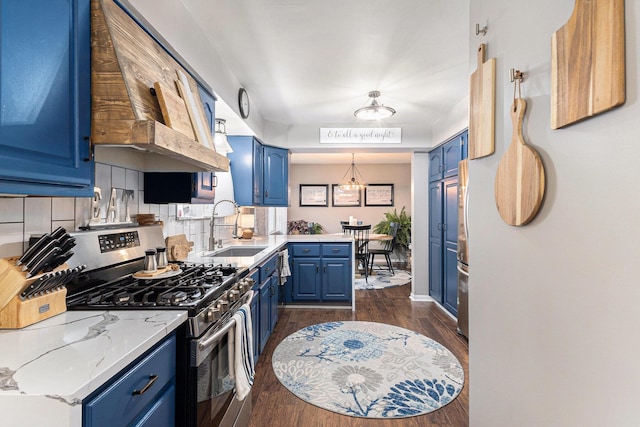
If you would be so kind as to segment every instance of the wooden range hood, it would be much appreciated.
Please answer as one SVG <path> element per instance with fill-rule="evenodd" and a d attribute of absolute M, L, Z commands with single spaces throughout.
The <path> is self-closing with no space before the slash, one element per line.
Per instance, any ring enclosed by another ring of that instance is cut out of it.
<path fill-rule="evenodd" d="M 91 41 L 92 45 L 91 72 L 92 113 L 91 138 L 97 161 L 152 172 L 174 171 L 178 172 L 229 171 L 229 161 L 227 157 L 165 125 L 158 101 L 151 91 L 155 82 L 160 82 L 178 94 L 175 83 L 178 69 L 186 75 L 198 108 L 203 109 L 196 82 L 176 60 L 112 0 L 91 0 Z"/>

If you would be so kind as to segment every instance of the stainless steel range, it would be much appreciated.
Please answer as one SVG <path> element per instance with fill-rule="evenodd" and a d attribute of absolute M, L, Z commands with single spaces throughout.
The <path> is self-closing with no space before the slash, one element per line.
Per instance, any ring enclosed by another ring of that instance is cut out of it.
<path fill-rule="evenodd" d="M 229 360 L 229 331 L 233 332 L 233 314 L 244 304 L 250 303 L 253 296 L 253 280 L 248 277 L 246 268 L 210 263 L 178 262 L 160 274 L 152 275 L 144 273 L 146 251 L 165 247 L 161 226 L 146 226 L 130 228 L 93 230 L 71 234 L 76 240 L 76 253 L 69 261 L 69 265 L 86 265 L 85 269 L 73 282 L 68 283 L 67 310 L 143 310 L 148 309 L 187 310 L 189 320 L 178 333 L 178 355 L 176 425 L 193 426 L 241 426 L 247 422 L 251 410 L 250 395 L 241 402 L 234 396 L 234 361 Z"/>

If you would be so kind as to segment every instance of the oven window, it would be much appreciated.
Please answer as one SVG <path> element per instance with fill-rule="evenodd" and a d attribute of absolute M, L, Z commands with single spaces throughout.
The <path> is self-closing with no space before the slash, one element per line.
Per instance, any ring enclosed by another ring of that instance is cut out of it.
<path fill-rule="evenodd" d="M 235 382 L 230 372 L 230 366 L 228 339 L 228 334 L 225 334 L 220 340 L 213 344 L 211 351 L 197 368 L 197 398 L 198 426 L 215 426 L 219 424 L 232 400 L 234 395 L 233 391 L 235 386 Z"/>

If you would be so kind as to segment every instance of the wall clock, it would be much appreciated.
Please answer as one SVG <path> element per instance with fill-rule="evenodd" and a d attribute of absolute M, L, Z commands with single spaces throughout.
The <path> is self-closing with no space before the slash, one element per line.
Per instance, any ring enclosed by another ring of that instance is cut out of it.
<path fill-rule="evenodd" d="M 244 88 L 240 88 L 238 95 L 238 99 L 240 114 L 243 119 L 247 119 L 249 115 L 250 111 L 250 104 L 249 97 L 247 92 Z"/>

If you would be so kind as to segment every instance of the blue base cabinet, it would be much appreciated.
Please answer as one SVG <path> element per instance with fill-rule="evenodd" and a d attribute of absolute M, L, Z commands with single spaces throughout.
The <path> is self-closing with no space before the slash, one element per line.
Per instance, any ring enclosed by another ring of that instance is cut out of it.
<path fill-rule="evenodd" d="M 259 280 L 254 288 L 257 292 L 252 303 L 252 325 L 254 329 L 254 357 L 256 361 L 263 350 L 277 322 L 278 318 L 279 286 L 279 278 L 277 266 L 278 260 L 278 253 L 270 258 L 259 266 L 257 273 L 254 278 L 258 276 Z M 253 317 L 257 318 L 256 322 Z"/>
<path fill-rule="evenodd" d="M 227 136 L 228 141 L 234 152 L 228 154 L 234 186 L 234 196 L 237 203 L 242 206 L 277 206 L 286 207 L 288 203 L 288 150 L 263 144 L 260 140 L 252 136 Z"/>
<path fill-rule="evenodd" d="M 289 249 L 291 257 L 291 270 L 292 274 L 287 283 L 287 292 L 285 298 L 285 302 L 322 302 L 326 301 L 339 302 L 350 302 L 352 297 L 352 283 L 351 276 L 352 264 L 350 243 L 289 243 Z"/>
<path fill-rule="evenodd" d="M 162 342 L 119 374 L 111 381 L 83 401 L 83 427 L 89 427 L 130 425 L 143 426 L 166 427 L 175 426 L 175 415 L 176 401 L 175 397 L 176 375 L 176 336 L 173 334 Z"/>
<path fill-rule="evenodd" d="M 94 166 L 90 153 L 90 0 L 49 1 L 22 0 L 0 2 L 0 103 L 2 110 L 0 117 L 0 193 L 51 196 L 88 197 L 93 196 Z"/>

